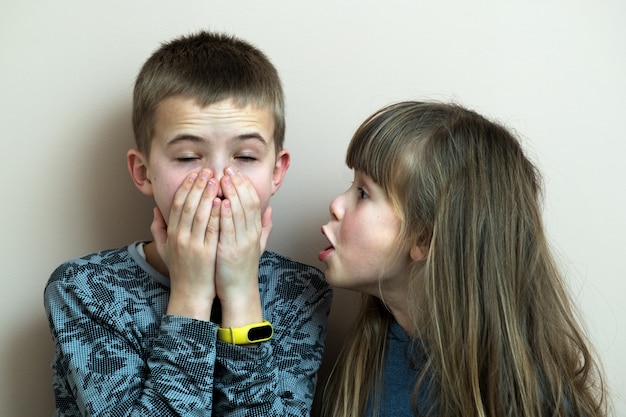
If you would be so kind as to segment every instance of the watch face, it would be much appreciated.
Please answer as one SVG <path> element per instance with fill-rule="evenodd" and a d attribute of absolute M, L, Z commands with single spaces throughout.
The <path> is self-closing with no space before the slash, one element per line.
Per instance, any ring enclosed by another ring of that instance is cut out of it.
<path fill-rule="evenodd" d="M 269 325 L 265 325 L 263 326 L 255 327 L 250 329 L 248 333 L 248 340 L 253 341 L 257 340 L 266 339 L 272 336 L 272 327 Z"/>

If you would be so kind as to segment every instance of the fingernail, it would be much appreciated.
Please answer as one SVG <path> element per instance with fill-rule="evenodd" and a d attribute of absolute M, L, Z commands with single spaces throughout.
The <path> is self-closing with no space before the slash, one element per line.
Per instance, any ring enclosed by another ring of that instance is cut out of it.
<path fill-rule="evenodd" d="M 227 174 L 231 176 L 235 175 L 236 174 L 235 170 L 231 167 L 228 167 L 226 170 Z"/>
<path fill-rule="evenodd" d="M 201 177 L 205 179 L 208 178 L 209 178 L 210 174 L 208 170 L 204 169 L 201 172 Z"/>
<path fill-rule="evenodd" d="M 192 181 L 196 181 L 194 180 L 198 177 L 198 173 L 194 173 L 196 172 L 189 174 L 189 179 Z"/>

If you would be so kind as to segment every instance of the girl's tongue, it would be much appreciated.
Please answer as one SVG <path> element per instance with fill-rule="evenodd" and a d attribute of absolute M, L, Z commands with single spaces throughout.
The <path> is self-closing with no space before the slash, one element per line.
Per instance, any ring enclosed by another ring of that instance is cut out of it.
<path fill-rule="evenodd" d="M 334 247 L 331 245 L 319 252 L 318 257 L 318 259 L 323 262 L 329 256 L 332 251 L 334 251 Z"/>

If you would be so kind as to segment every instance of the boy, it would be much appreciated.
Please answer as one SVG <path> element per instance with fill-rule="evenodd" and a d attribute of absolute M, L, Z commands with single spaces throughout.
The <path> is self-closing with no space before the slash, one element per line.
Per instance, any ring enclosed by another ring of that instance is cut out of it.
<path fill-rule="evenodd" d="M 133 103 L 133 124 L 137 147 L 127 152 L 129 170 L 137 189 L 156 200 L 152 226 L 153 242 L 137 242 L 120 249 L 103 251 L 64 263 L 52 274 L 45 291 L 45 304 L 57 353 L 53 362 L 56 416 L 142 415 L 167 416 L 296 416 L 309 415 L 317 371 L 322 358 L 326 321 L 332 296 L 319 270 L 264 251 L 271 227 L 270 197 L 278 190 L 290 163 L 289 153 L 282 148 L 284 133 L 283 93 L 278 73 L 263 53 L 243 40 L 220 34 L 202 32 L 166 43 L 147 60 L 136 79 Z"/>

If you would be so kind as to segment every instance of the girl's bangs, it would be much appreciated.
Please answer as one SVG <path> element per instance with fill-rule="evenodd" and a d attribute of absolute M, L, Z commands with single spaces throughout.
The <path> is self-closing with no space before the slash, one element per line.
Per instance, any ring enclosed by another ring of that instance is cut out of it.
<path fill-rule="evenodd" d="M 389 174 L 394 164 L 396 157 L 397 144 L 394 140 L 394 131 L 387 126 L 384 113 L 379 113 L 374 115 L 364 122 L 355 133 L 347 150 L 346 163 L 349 168 L 360 171 L 368 175 L 387 192 L 390 184 Z"/>

